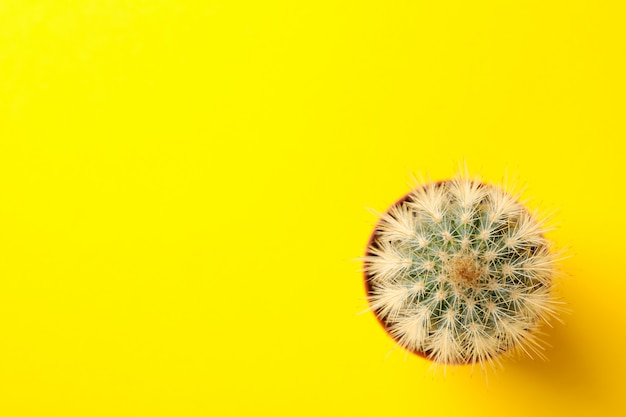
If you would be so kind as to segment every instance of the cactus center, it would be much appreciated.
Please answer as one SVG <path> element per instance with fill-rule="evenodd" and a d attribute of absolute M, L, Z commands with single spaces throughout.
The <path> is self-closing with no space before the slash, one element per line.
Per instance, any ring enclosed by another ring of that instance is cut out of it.
<path fill-rule="evenodd" d="M 482 269 L 474 257 L 467 255 L 461 255 L 452 260 L 450 267 L 449 275 L 452 281 L 458 283 L 463 283 L 472 285 L 476 283 L 478 279 L 481 275 Z"/>

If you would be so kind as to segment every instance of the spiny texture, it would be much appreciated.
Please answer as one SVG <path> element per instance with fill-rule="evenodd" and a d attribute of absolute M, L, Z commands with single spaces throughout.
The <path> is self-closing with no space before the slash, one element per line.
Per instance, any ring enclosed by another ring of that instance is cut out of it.
<path fill-rule="evenodd" d="M 535 353 L 541 356 L 542 347 L 536 337 L 537 324 L 557 315 L 558 303 L 550 293 L 554 262 L 542 222 L 538 222 L 515 197 L 495 187 L 470 179 L 458 178 L 417 188 L 390 208 L 380 219 L 372 237 L 364 260 L 366 284 L 370 306 L 391 336 L 406 349 L 426 357 L 440 364 L 484 363 L 496 360 L 500 353 L 518 348 L 529 354 Z"/>

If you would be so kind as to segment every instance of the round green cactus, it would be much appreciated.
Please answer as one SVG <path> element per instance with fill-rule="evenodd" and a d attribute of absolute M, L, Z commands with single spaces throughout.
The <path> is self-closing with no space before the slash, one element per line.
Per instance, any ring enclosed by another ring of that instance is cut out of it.
<path fill-rule="evenodd" d="M 496 187 L 465 177 L 420 186 L 394 204 L 380 219 L 369 242 L 364 260 L 365 281 L 370 307 L 389 334 L 404 348 L 441 364 L 485 363 L 497 360 L 500 354 L 520 349 L 530 355 L 541 355 L 542 346 L 537 337 L 539 323 L 557 317 L 560 303 L 555 299 L 551 290 L 555 259 L 549 242 L 545 237 L 545 224 L 523 206 L 516 197 Z"/>

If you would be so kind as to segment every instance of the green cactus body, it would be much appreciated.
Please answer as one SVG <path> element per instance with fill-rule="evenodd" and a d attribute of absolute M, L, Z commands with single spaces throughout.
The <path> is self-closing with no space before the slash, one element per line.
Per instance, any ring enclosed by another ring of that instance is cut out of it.
<path fill-rule="evenodd" d="M 492 363 L 501 353 L 519 350 L 541 356 L 542 347 L 537 337 L 538 322 L 557 316 L 558 304 L 551 292 L 554 259 L 548 242 L 544 236 L 545 228 L 515 197 L 493 186 L 465 178 L 457 178 L 417 188 L 395 204 L 381 217 L 370 240 L 364 261 L 366 285 L 370 307 L 388 332 L 402 347 L 440 364 Z"/>

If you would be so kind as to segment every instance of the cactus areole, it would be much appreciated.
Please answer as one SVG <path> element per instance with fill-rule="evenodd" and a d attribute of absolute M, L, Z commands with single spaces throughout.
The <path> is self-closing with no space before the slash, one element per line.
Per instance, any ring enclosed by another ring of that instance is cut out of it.
<path fill-rule="evenodd" d="M 461 364 L 493 362 L 501 353 L 520 350 L 530 355 L 542 356 L 543 348 L 537 338 L 537 326 L 557 315 L 558 303 L 552 296 L 553 259 L 542 222 L 534 216 L 512 195 L 494 186 L 466 178 L 455 178 L 418 187 L 392 205 L 378 222 L 369 240 L 364 261 L 365 286 L 370 307 L 386 331 L 405 349 L 440 364 Z"/>

